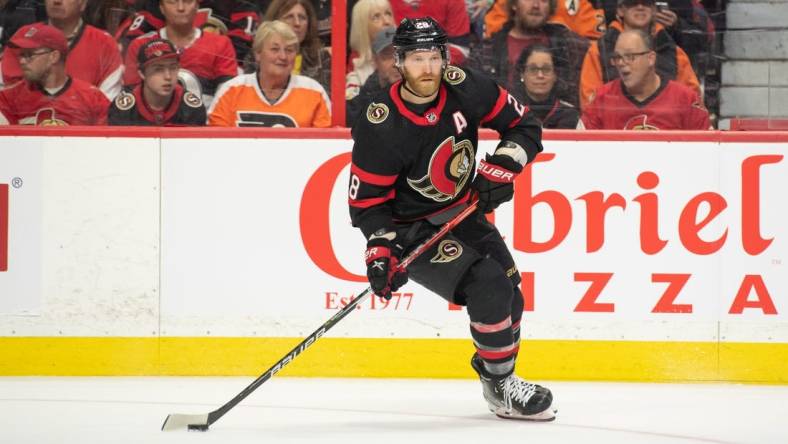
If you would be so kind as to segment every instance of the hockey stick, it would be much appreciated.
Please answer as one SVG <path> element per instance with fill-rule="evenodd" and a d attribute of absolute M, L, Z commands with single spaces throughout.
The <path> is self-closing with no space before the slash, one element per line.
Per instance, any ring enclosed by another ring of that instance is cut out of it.
<path fill-rule="evenodd" d="M 168 431 L 186 428 L 190 430 L 207 431 L 210 426 L 293 360 L 321 337 L 336 324 L 351 312 L 369 296 L 372 291 L 369 286 L 364 292 L 359 295 L 295 347 L 275 364 L 237 395 L 221 407 L 207 414 L 169 414 L 162 425 L 161 431 Z M 468 207 L 442 226 L 440 230 L 418 246 L 400 263 L 399 268 L 403 269 L 410 265 L 414 260 L 468 216 L 476 209 L 477 203 L 474 199 Z"/>

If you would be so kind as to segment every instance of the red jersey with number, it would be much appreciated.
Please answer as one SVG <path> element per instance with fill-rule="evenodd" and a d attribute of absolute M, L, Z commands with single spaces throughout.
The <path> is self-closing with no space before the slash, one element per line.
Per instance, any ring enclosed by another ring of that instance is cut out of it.
<path fill-rule="evenodd" d="M 182 69 L 188 70 L 198 77 L 201 83 L 203 94 L 212 95 L 219 84 L 234 77 L 239 73 L 234 49 L 228 37 L 206 32 L 196 29 L 194 39 L 186 48 L 181 48 L 180 65 Z M 158 31 L 149 33 L 130 42 L 125 61 L 126 66 L 123 78 L 124 85 L 135 85 L 143 81 L 139 75 L 137 59 L 140 47 L 149 41 L 159 38 L 168 39 L 166 27 Z"/>
<path fill-rule="evenodd" d="M 586 129 L 662 130 L 710 130 L 709 115 L 698 95 L 693 89 L 675 81 L 663 81 L 655 93 L 643 101 L 639 101 L 626 92 L 619 78 L 604 85 L 597 90 L 597 96 L 583 111 L 582 122 Z"/>
<path fill-rule="evenodd" d="M 10 87 L 0 91 L 0 124 L 41 125 L 105 125 L 107 121 L 107 114 L 110 103 L 106 96 L 94 86 L 86 82 L 69 77 L 64 86 L 58 91 L 53 93 L 42 89 L 36 84 L 25 81 L 21 81 Z"/>
<path fill-rule="evenodd" d="M 69 76 L 85 81 L 99 88 L 109 98 L 113 98 L 121 91 L 121 79 L 123 72 L 123 64 L 117 44 L 113 38 L 107 33 L 90 25 L 83 25 L 69 45 L 69 51 L 66 58 L 66 71 Z M 22 80 L 22 71 L 15 51 L 6 51 L 2 60 L 2 76 L 7 86 Z"/>
<path fill-rule="evenodd" d="M 260 23 L 260 13 L 259 8 L 254 1 L 237 0 L 229 2 L 222 0 L 202 0 L 194 22 L 194 27 L 200 28 L 212 17 L 218 18 L 228 29 L 227 35 L 235 42 L 236 50 L 244 46 L 246 51 L 251 47 L 254 33 Z M 122 22 L 116 31 L 115 38 L 125 46 L 132 40 L 145 34 L 157 31 L 165 26 L 165 21 L 159 7 L 159 0 L 147 0 L 143 8 Z"/>

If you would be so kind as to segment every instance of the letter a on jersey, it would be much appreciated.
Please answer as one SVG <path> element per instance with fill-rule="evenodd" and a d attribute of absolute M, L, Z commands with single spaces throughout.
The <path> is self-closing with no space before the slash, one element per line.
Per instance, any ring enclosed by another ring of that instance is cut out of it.
<path fill-rule="evenodd" d="M 474 149 L 472 143 L 466 139 L 455 143 L 453 135 L 443 141 L 432 154 L 427 174 L 416 180 L 408 178 L 408 184 L 422 195 L 437 202 L 442 202 L 452 199 L 460 192 L 470 176 L 474 157 Z"/>

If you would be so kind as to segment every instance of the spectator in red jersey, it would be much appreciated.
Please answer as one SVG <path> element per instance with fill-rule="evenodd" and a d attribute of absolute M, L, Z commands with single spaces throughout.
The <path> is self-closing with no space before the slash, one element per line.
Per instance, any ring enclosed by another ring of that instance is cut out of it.
<path fill-rule="evenodd" d="M 698 95 L 693 89 L 659 74 L 656 68 L 658 57 L 655 51 L 652 36 L 640 30 L 623 31 L 617 41 L 611 60 L 616 67 L 620 78 L 606 84 L 598 90 L 597 98 L 583 111 L 582 122 L 586 129 L 669 130 L 706 130 L 711 129 L 708 113 Z"/>
<path fill-rule="evenodd" d="M 254 0 L 200 0 L 199 9 L 194 21 L 194 26 L 202 29 L 207 26 L 215 26 L 215 20 L 219 20 L 226 29 L 225 34 L 232 40 L 238 62 L 242 61 L 249 52 L 253 35 L 260 21 L 260 8 L 258 2 Z M 114 34 L 116 39 L 123 48 L 127 48 L 131 40 L 153 31 L 157 31 L 165 26 L 165 20 L 160 7 L 160 0 L 140 0 L 141 6 L 136 12 L 121 23 Z"/>
<path fill-rule="evenodd" d="M 523 50 L 534 44 L 540 44 L 549 48 L 552 52 L 558 77 L 565 81 L 567 88 L 561 91 L 561 99 L 576 105 L 581 62 L 589 44 L 588 40 L 573 32 L 562 24 L 548 23 L 548 19 L 556 11 L 557 0 L 508 0 L 508 5 L 513 14 L 513 19 L 489 39 L 474 47 L 468 65 L 490 74 L 498 83 L 509 91 L 516 90 L 520 80 L 513 68 Z"/>
<path fill-rule="evenodd" d="M 160 0 L 160 7 L 165 19 L 165 26 L 158 31 L 146 34 L 130 42 L 126 57 L 126 69 L 124 75 L 124 85 L 133 86 L 141 82 L 137 63 L 139 50 L 147 42 L 159 38 L 171 41 L 180 52 L 181 76 L 198 79 L 203 101 L 209 104 L 218 86 L 238 74 L 238 66 L 234 49 L 228 37 L 212 33 L 204 32 L 195 26 L 198 4 L 197 0 Z"/>
<path fill-rule="evenodd" d="M 69 46 L 66 68 L 67 72 L 71 77 L 85 81 L 97 87 L 111 100 L 120 92 L 123 69 L 121 56 L 115 40 L 107 33 L 90 25 L 85 24 L 81 18 L 88 0 L 46 0 L 45 5 L 49 20 L 49 24 L 61 30 L 66 36 Z M 21 79 L 22 75 L 18 60 L 11 55 L 3 57 L 2 64 L 3 77 L 8 85 Z"/>
<path fill-rule="evenodd" d="M 565 87 L 562 79 L 558 78 L 551 50 L 544 46 L 536 44 L 526 48 L 521 55 L 516 66 L 516 70 L 522 81 L 522 87 L 512 92 L 520 95 L 523 103 L 526 104 L 543 128 L 552 129 L 577 129 L 579 118 L 578 109 L 570 103 L 560 99 L 558 91 Z"/>
<path fill-rule="evenodd" d="M 318 19 L 313 5 L 310 0 L 273 0 L 266 11 L 265 16 L 265 21 L 279 20 L 288 24 L 297 35 L 299 42 L 299 53 L 296 57 L 293 73 L 311 78 L 319 82 L 325 91 L 330 94 L 331 62 L 331 54 L 330 49 L 323 46 L 318 33 Z"/>
<path fill-rule="evenodd" d="M 469 55 L 470 37 L 470 20 L 464 0 L 390 0 L 396 24 L 405 18 L 414 18 L 431 17 L 445 30 L 448 36 L 451 63 L 457 65 L 463 64 L 465 60 Z"/>
<path fill-rule="evenodd" d="M 139 49 L 138 64 L 143 83 L 136 86 L 131 92 L 124 92 L 115 98 L 110 108 L 108 117 L 110 125 L 155 126 L 200 126 L 205 125 L 207 117 L 205 108 L 199 96 L 185 89 L 178 83 L 179 59 L 178 52 L 171 42 L 161 39 L 156 39 L 146 43 Z"/>
<path fill-rule="evenodd" d="M 0 124 L 57 125 L 106 125 L 109 102 L 105 95 L 93 85 L 68 75 L 66 71 L 66 57 L 68 46 L 65 36 L 59 29 L 42 23 L 38 23 L 20 28 L 9 41 L 9 48 L 19 60 L 24 78 L 12 86 L 0 91 Z"/>
<path fill-rule="evenodd" d="M 373 42 L 377 35 L 382 29 L 392 27 L 394 23 L 392 10 L 388 0 L 360 0 L 353 8 L 350 32 L 350 46 L 352 50 L 349 60 L 348 73 L 346 77 L 346 100 L 350 100 L 357 96 L 362 86 L 375 69 L 374 63 Z"/>
<path fill-rule="evenodd" d="M 701 93 L 698 80 L 687 55 L 673 40 L 663 26 L 655 21 L 656 11 L 655 0 L 618 0 L 617 19 L 609 24 L 607 31 L 590 47 L 583 61 L 580 83 L 580 101 L 581 109 L 594 99 L 596 89 L 616 78 L 618 74 L 616 68 L 609 63 L 617 39 L 622 32 L 628 30 L 641 30 L 651 35 L 657 56 L 657 72 L 667 80 L 676 80 Z"/>

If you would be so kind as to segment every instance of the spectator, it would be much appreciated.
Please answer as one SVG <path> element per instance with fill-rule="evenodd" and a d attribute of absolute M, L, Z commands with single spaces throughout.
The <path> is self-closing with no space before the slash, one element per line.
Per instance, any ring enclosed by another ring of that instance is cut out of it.
<path fill-rule="evenodd" d="M 13 35 L 9 42 L 9 48 L 19 60 L 23 74 L 23 80 L 10 87 L 0 91 L 0 124 L 53 125 L 106 125 L 109 102 L 105 95 L 93 85 L 68 75 L 66 69 L 67 40 L 59 29 L 42 23 L 23 26 Z"/>
<path fill-rule="evenodd" d="M 450 63 L 457 65 L 462 65 L 469 54 L 470 41 L 470 20 L 464 0 L 390 0 L 396 24 L 405 18 L 416 18 L 431 17 L 447 32 L 449 41 Z"/>
<path fill-rule="evenodd" d="M 657 70 L 658 58 L 651 35 L 639 30 L 630 30 L 622 32 L 617 40 L 612 60 L 618 71 L 620 78 L 606 84 L 599 89 L 597 98 L 583 111 L 582 123 L 588 129 L 672 130 L 705 130 L 710 129 L 709 115 L 698 95 L 694 90 L 680 83 L 661 76 Z"/>
<path fill-rule="evenodd" d="M 110 125 L 151 126 L 204 126 L 207 118 L 205 108 L 199 96 L 183 88 L 178 82 L 179 60 L 178 52 L 171 42 L 161 39 L 156 39 L 148 42 L 140 48 L 138 55 L 138 65 L 143 82 L 131 91 L 121 93 L 110 106 L 108 119 Z"/>
<path fill-rule="evenodd" d="M 606 32 L 600 39 L 592 44 L 584 58 L 580 83 L 580 103 L 582 109 L 594 99 L 596 89 L 619 76 L 617 69 L 609 62 L 617 40 L 622 31 L 629 30 L 641 30 L 651 35 L 655 43 L 657 58 L 656 68 L 659 76 L 667 80 L 676 80 L 690 87 L 700 93 L 699 82 L 685 52 L 677 46 L 670 36 L 660 24 L 654 22 L 656 9 L 654 0 L 618 0 L 618 19 L 610 23 Z"/>
<path fill-rule="evenodd" d="M 711 20 L 702 3 L 698 0 L 666 0 L 662 2 L 658 2 L 655 17 L 655 22 L 663 26 L 676 43 L 680 47 L 686 52 L 692 62 L 697 74 L 703 73 L 696 68 L 704 63 L 703 59 L 708 53 L 714 32 Z M 605 15 L 608 23 L 616 18 L 617 10 L 617 0 L 602 0 Z"/>
<path fill-rule="evenodd" d="M 396 31 L 392 26 L 379 31 L 372 45 L 372 50 L 374 54 L 373 62 L 375 69 L 361 88 L 359 94 L 347 103 L 347 126 L 351 127 L 355 121 L 367 107 L 376 95 L 386 90 L 394 83 L 401 79 L 401 74 L 396 64 L 395 50 L 393 44 L 393 37 Z"/>
<path fill-rule="evenodd" d="M 49 20 L 49 24 L 61 30 L 67 38 L 69 47 L 66 68 L 67 73 L 72 77 L 85 81 L 97 87 L 111 100 L 120 92 L 123 69 L 121 57 L 116 43 L 112 37 L 107 33 L 83 22 L 81 17 L 87 5 L 87 0 L 46 0 L 45 5 Z M 3 57 L 2 66 L 3 77 L 9 85 L 23 78 L 19 62 L 12 54 Z"/>
<path fill-rule="evenodd" d="M 559 85 L 562 81 L 556 74 L 555 64 L 550 49 L 541 45 L 532 45 L 523 51 L 516 65 L 522 81 L 522 100 L 528 107 L 544 128 L 553 129 L 577 129 L 579 118 L 579 112 L 572 104 L 558 98 L 559 95 L 557 91 L 561 89 Z"/>
<path fill-rule="evenodd" d="M 382 29 L 393 26 L 393 14 L 388 0 L 361 0 L 353 7 L 352 19 L 350 31 L 350 47 L 354 50 L 351 54 L 349 72 L 346 77 L 346 99 L 350 100 L 357 96 L 361 87 L 374 70 L 374 57 L 372 45 L 373 41 Z"/>
<path fill-rule="evenodd" d="M 141 36 L 130 43 L 126 56 L 126 69 L 124 75 L 124 85 L 133 86 L 142 83 L 137 64 L 139 50 L 147 42 L 159 38 L 171 41 L 181 54 L 180 59 L 181 71 L 180 75 L 189 78 L 195 76 L 199 83 L 203 102 L 209 103 L 218 86 L 238 74 L 238 66 L 232 44 L 229 37 L 202 31 L 194 25 L 198 5 L 197 0 L 160 0 L 160 7 L 165 19 L 165 26 L 158 31 Z"/>
<path fill-rule="evenodd" d="M 254 0 L 201 0 L 194 21 L 194 26 L 203 30 L 209 31 L 217 29 L 221 30 L 219 34 L 228 36 L 233 44 L 237 61 L 245 61 L 251 47 L 251 43 L 254 31 L 260 23 L 260 8 Z M 127 47 L 130 41 L 145 34 L 156 31 L 165 26 L 165 20 L 160 7 L 160 0 L 144 0 L 143 8 L 121 24 L 115 35 L 122 47 Z"/>
<path fill-rule="evenodd" d="M 253 51 L 259 68 L 256 73 L 240 75 L 222 86 L 209 109 L 208 123 L 213 126 L 264 127 L 327 127 L 331 125 L 330 102 L 324 89 L 313 79 L 292 73 L 298 51 L 298 37 L 289 25 L 281 21 L 263 22 L 256 32 L 253 45 Z"/>
<path fill-rule="evenodd" d="M 550 16 L 549 21 L 563 24 L 575 33 L 588 39 L 597 40 L 606 29 L 604 11 L 597 7 L 597 0 L 575 0 L 565 1 L 557 1 L 554 13 Z M 496 0 L 485 18 L 485 36 L 489 38 L 493 34 L 499 31 L 510 18 L 508 0 Z"/>
<path fill-rule="evenodd" d="M 474 47 L 469 65 L 490 74 L 501 86 L 510 91 L 516 90 L 520 80 L 513 68 L 523 50 L 532 45 L 539 44 L 550 48 L 553 54 L 557 76 L 565 81 L 567 87 L 561 91 L 560 98 L 573 104 L 577 103 L 578 99 L 577 95 L 580 70 L 580 62 L 588 47 L 588 40 L 573 32 L 563 25 L 548 23 L 548 19 L 556 9 L 556 0 L 508 0 L 509 9 L 514 12 L 513 19 L 489 39 Z"/>
<path fill-rule="evenodd" d="M 312 3 L 308 0 L 273 0 L 265 14 L 265 21 L 280 20 L 291 26 L 297 36 L 300 49 L 295 61 L 293 73 L 311 78 L 319 82 L 325 91 L 330 92 L 331 64 L 331 56 L 330 49 L 323 46 L 318 34 L 317 28 L 318 20 Z"/>

